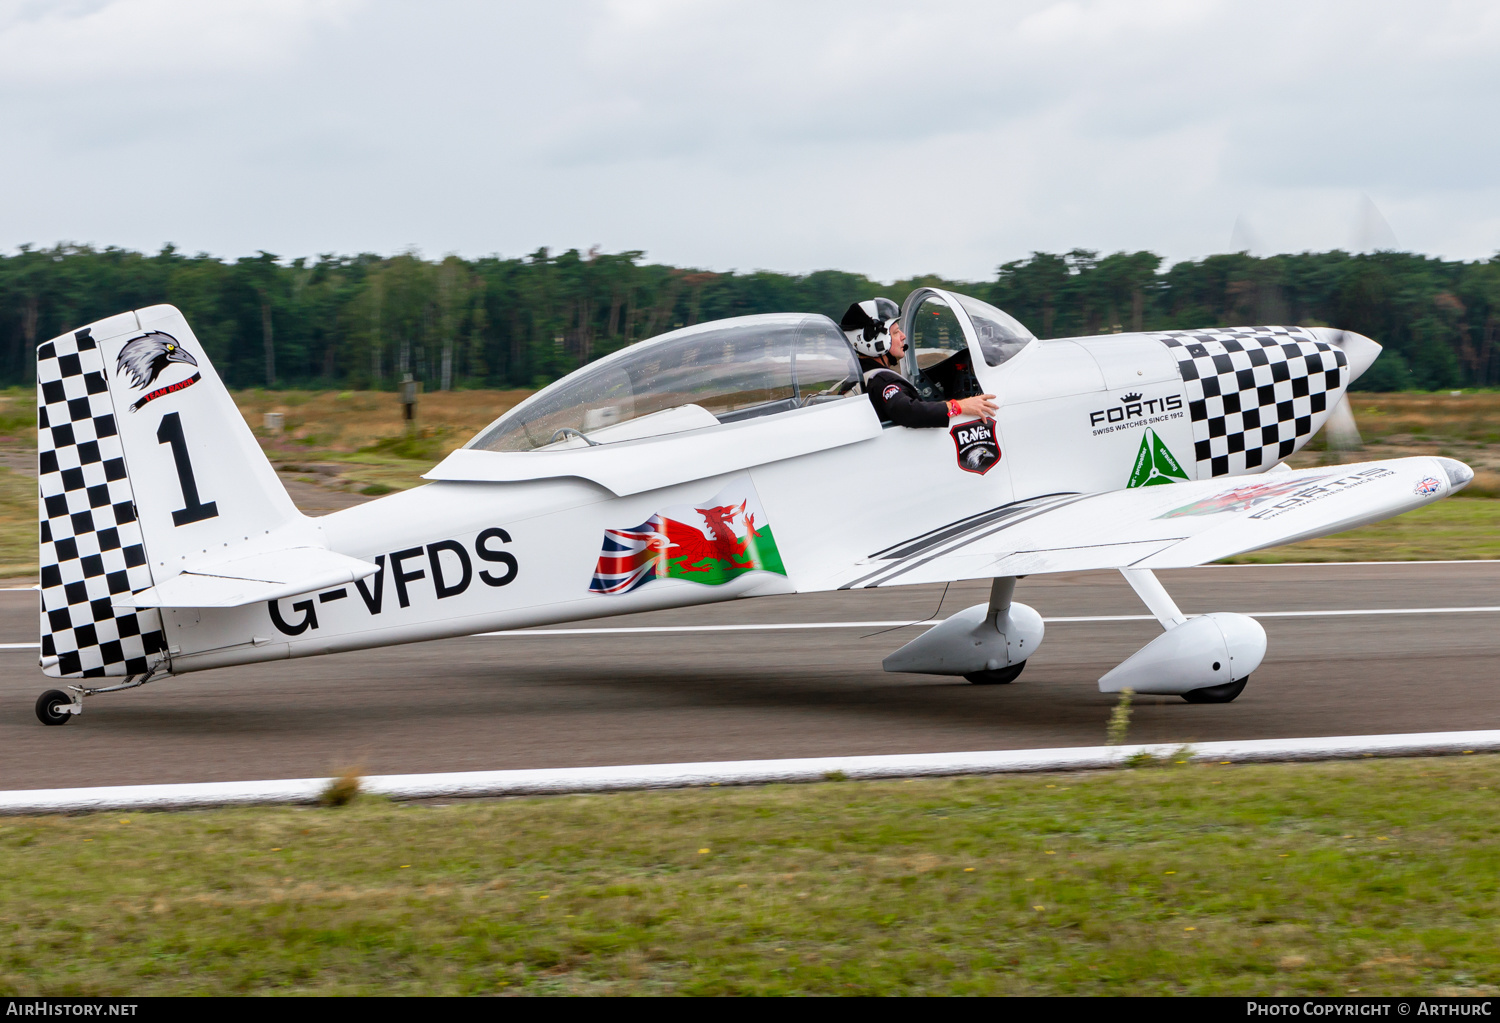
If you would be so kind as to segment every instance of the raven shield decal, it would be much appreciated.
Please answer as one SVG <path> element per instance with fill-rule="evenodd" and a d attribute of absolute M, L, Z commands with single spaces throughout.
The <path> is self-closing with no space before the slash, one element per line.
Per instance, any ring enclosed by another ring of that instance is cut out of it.
<path fill-rule="evenodd" d="M 991 418 L 954 425 L 949 431 L 955 443 L 958 467 L 968 472 L 983 475 L 1000 460 L 1001 454 L 995 434 L 995 421 Z"/>

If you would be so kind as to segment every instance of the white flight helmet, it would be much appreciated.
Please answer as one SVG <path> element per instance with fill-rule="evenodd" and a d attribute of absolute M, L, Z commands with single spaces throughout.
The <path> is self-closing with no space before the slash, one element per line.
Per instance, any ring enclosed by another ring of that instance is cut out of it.
<path fill-rule="evenodd" d="M 900 310 L 896 303 L 887 298 L 878 297 L 873 299 L 852 304 L 842 317 L 840 324 L 854 349 L 861 355 L 872 358 L 877 358 L 887 353 L 891 347 L 890 326 L 899 318 Z"/>

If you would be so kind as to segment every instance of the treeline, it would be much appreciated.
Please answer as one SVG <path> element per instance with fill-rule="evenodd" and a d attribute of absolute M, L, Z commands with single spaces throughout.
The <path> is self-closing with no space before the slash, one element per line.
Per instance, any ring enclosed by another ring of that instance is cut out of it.
<path fill-rule="evenodd" d="M 829 270 L 801 276 L 764 271 L 718 273 L 646 263 L 641 252 L 537 252 L 525 257 L 425 260 L 414 253 L 282 259 L 268 253 L 227 261 L 204 254 L 188 256 L 169 246 L 153 256 L 121 249 L 61 246 L 0 256 L 0 386 L 33 382 L 35 345 L 70 328 L 122 311 L 167 301 L 181 308 L 229 386 L 391 388 L 408 372 L 430 389 L 539 386 L 601 355 L 675 327 L 728 316 L 777 311 L 814 311 L 838 318 L 850 302 L 882 293 L 900 302 L 912 287 L 925 284 L 952 287 L 1004 307 L 1042 337 L 1216 325 L 1286 323 L 1335 325 L 1372 336 L 1387 352 L 1359 384 L 1372 390 L 1500 385 L 1500 257 L 1470 263 L 1392 252 L 1353 256 L 1340 251 L 1266 257 L 1230 253 L 1163 267 L 1161 258 L 1149 252 L 1107 255 L 1081 249 L 1004 263 L 990 282 L 960 282 L 928 277 L 881 285 L 860 275 Z"/>

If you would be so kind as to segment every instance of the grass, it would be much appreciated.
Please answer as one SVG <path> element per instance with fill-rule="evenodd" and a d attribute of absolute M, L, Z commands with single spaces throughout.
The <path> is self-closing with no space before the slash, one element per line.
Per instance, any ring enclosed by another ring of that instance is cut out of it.
<path fill-rule="evenodd" d="M 1474 391 L 1457 393 L 1441 392 L 1356 393 L 1351 394 L 1351 405 L 1362 434 L 1366 440 L 1375 439 L 1387 440 L 1405 435 L 1424 434 L 1476 443 L 1500 443 L 1500 391 Z"/>
<path fill-rule="evenodd" d="M 34 389 L 13 387 L 0 390 L 0 445 L 23 444 L 35 447 L 36 404 Z"/>
<path fill-rule="evenodd" d="M 355 392 L 269 391 L 256 389 L 233 392 L 234 400 L 273 463 L 282 468 L 317 463 L 320 483 L 374 497 L 423 484 L 422 474 L 532 392 L 522 390 L 439 392 L 420 396 L 415 422 L 406 422 L 396 394 L 383 392 Z M 266 412 L 281 412 L 284 425 L 281 433 L 273 433 L 263 425 Z"/>
<path fill-rule="evenodd" d="M 1500 497 L 1500 391 L 1453 393 L 1448 392 L 1360 393 L 1351 394 L 1351 405 L 1366 448 L 1358 457 L 1371 459 L 1416 454 L 1441 454 L 1461 459 L 1476 469 L 1476 478 L 1463 493 L 1470 497 Z M 1289 461 L 1295 467 L 1319 464 L 1325 449 L 1321 434 Z"/>
<path fill-rule="evenodd" d="M 38 539 L 37 510 L 37 484 L 35 478 L 0 467 L 0 578 L 35 576 L 38 570 L 36 566 Z"/>
<path fill-rule="evenodd" d="M 761 994 L 1494 994 L 1500 987 L 1500 873 L 1494 805 L 1500 758 L 1480 756 L 1311 765 L 1166 767 L 1095 774 L 868 782 L 522 799 L 406 807 L 364 797 L 341 809 L 288 808 L 24 818 L 0 821 L 7 880 L 0 895 L 0 993 L 25 995 L 590 993 Z"/>
<path fill-rule="evenodd" d="M 358 461 L 422 463 L 422 472 L 531 393 L 523 390 L 438 392 L 419 396 L 416 421 L 408 425 L 396 395 L 388 392 L 276 391 L 253 389 L 232 393 L 237 406 L 273 460 L 331 456 Z M 272 434 L 263 424 L 267 412 L 281 412 L 284 424 L 280 434 Z"/>
<path fill-rule="evenodd" d="M 36 478 L 0 467 L 0 579 L 12 579 L 23 576 L 36 576 Z"/>

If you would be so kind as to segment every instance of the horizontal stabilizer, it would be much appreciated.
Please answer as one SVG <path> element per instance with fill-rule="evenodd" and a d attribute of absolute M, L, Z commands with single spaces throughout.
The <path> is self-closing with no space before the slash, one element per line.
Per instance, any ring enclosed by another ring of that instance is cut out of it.
<path fill-rule="evenodd" d="M 1091 495 L 1071 494 L 1032 498 L 960 520 L 877 553 L 849 568 L 832 584 L 839 588 L 859 588 L 1103 569 L 1191 567 L 1247 552 L 1343 531 L 1409 511 L 1461 489 L 1474 475 L 1467 465 L 1449 458 L 1413 457 L 1135 488 Z"/>
<path fill-rule="evenodd" d="M 305 593 L 360 580 L 376 573 L 378 565 L 320 548 L 297 547 L 225 559 L 215 563 L 197 564 L 190 570 L 134 595 L 129 606 L 173 608 L 236 607 Z"/>

